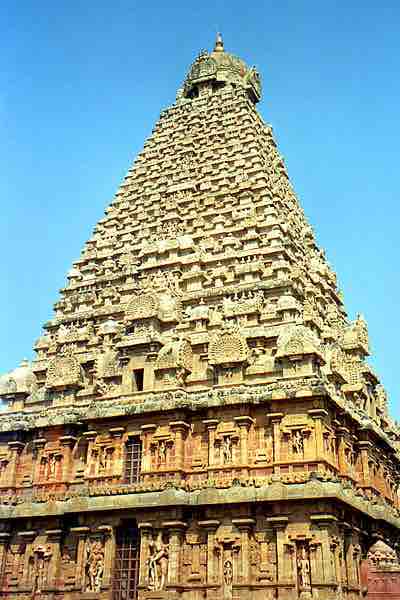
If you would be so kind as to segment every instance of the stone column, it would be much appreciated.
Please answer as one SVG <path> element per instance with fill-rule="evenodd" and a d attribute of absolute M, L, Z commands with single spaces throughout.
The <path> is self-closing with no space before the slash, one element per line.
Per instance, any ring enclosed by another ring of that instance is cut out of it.
<path fill-rule="evenodd" d="M 9 545 L 10 533 L 6 532 L 0 532 L 0 581 L 3 581 L 4 573 L 6 558 L 7 550 Z"/>
<path fill-rule="evenodd" d="M 110 436 L 116 441 L 116 444 L 114 452 L 111 475 L 120 476 L 123 474 L 124 450 L 123 435 L 126 428 L 122 426 L 114 427 L 109 429 Z"/>
<path fill-rule="evenodd" d="M 170 428 L 174 432 L 175 436 L 175 467 L 180 470 L 184 470 L 185 452 L 185 436 L 190 427 L 189 425 L 183 421 L 177 421 L 169 423 Z"/>
<path fill-rule="evenodd" d="M 29 575 L 30 559 L 32 555 L 33 545 L 34 540 L 37 534 L 36 531 L 22 531 L 17 534 L 20 539 L 26 544 L 25 549 L 24 561 L 22 578 L 20 584 L 21 588 L 29 588 L 30 590 L 31 583 L 29 580 Z"/>
<path fill-rule="evenodd" d="M 89 527 L 77 527 L 71 528 L 70 532 L 78 536 L 77 559 L 76 574 L 75 585 L 79 590 L 84 590 L 85 582 L 85 553 L 87 536 L 90 531 Z"/>
<path fill-rule="evenodd" d="M 60 564 L 60 546 L 62 531 L 61 529 L 53 529 L 51 530 L 46 530 L 47 541 L 51 548 L 51 557 L 49 566 L 47 574 L 47 586 L 51 588 L 55 589 L 57 584 L 57 578 L 59 570 Z"/>
<path fill-rule="evenodd" d="M 270 413 L 266 416 L 270 419 L 273 426 L 273 445 L 274 451 L 273 462 L 275 463 L 274 470 L 275 474 L 280 472 L 280 466 L 276 464 L 281 460 L 281 440 L 280 423 L 285 413 Z"/>
<path fill-rule="evenodd" d="M 187 523 L 180 521 L 166 521 L 162 523 L 162 527 L 166 529 L 169 533 L 169 552 L 168 575 L 168 584 L 171 586 L 179 584 L 180 572 L 180 559 L 182 540 L 182 536 L 183 530 L 187 527 Z"/>
<path fill-rule="evenodd" d="M 316 573 L 312 577 L 312 581 L 317 581 L 324 584 L 330 584 L 334 585 L 336 582 L 335 566 L 332 560 L 332 556 L 331 541 L 329 533 L 329 529 L 338 521 L 334 515 L 326 514 L 310 515 L 311 523 L 317 525 L 319 529 L 318 537 L 321 543 L 321 556 L 322 564 L 316 564 Z"/>
<path fill-rule="evenodd" d="M 293 562 L 287 561 L 286 554 L 287 549 L 284 547 L 288 545 L 286 542 L 286 529 L 289 519 L 285 516 L 275 516 L 273 517 L 267 517 L 268 524 L 275 530 L 276 540 L 277 568 L 277 579 L 279 584 L 295 583 L 294 582 Z"/>
<path fill-rule="evenodd" d="M 40 478 L 40 471 L 42 455 L 43 450 L 47 442 L 46 438 L 39 438 L 34 440 L 33 439 L 34 454 L 35 458 L 33 464 L 33 484 L 37 483 Z"/>
<path fill-rule="evenodd" d="M 104 548 L 104 567 L 102 583 L 102 587 L 108 587 L 111 585 L 112 577 L 112 570 L 114 558 L 115 542 L 115 533 L 113 527 L 110 525 L 101 525 L 97 527 L 97 531 L 99 532 L 103 542 Z"/>
<path fill-rule="evenodd" d="M 88 445 L 86 457 L 87 461 L 86 467 L 84 475 L 85 477 L 94 476 L 96 475 L 96 469 L 91 469 L 92 461 L 92 456 L 93 448 L 97 435 L 97 431 L 93 430 L 81 434 L 86 441 Z"/>
<path fill-rule="evenodd" d="M 13 441 L 8 443 L 9 450 L 11 455 L 7 470 L 7 475 L 6 480 L 2 483 L 10 487 L 14 487 L 16 484 L 18 467 L 19 465 L 20 456 L 25 446 L 22 442 L 17 441 Z"/>
<path fill-rule="evenodd" d="M 323 438 L 323 426 L 322 428 L 323 419 L 328 416 L 328 412 L 323 409 L 308 409 L 308 414 L 313 418 L 315 426 L 314 428 L 315 442 L 315 459 L 319 461 L 325 458 Z"/>
<path fill-rule="evenodd" d="M 208 466 L 210 467 L 214 465 L 214 459 L 215 437 L 215 431 L 218 425 L 219 421 L 218 419 L 208 419 L 203 421 L 206 426 L 208 430 L 208 443 L 209 441 L 208 450 Z"/>
<path fill-rule="evenodd" d="M 372 445 L 372 443 L 368 441 L 361 441 L 357 443 L 360 450 L 362 466 L 363 481 L 363 485 L 370 486 L 371 484 L 369 465 L 369 449 Z"/>
<path fill-rule="evenodd" d="M 148 424 L 140 426 L 143 433 L 143 445 L 142 458 L 141 473 L 146 472 L 152 470 L 151 457 L 150 438 L 151 434 L 155 432 L 158 427 L 154 424 Z"/>
<path fill-rule="evenodd" d="M 149 550 L 149 546 L 152 534 L 153 524 L 149 522 L 139 522 L 138 527 L 140 531 L 140 554 L 139 577 L 139 586 L 146 587 L 148 583 L 148 577 L 147 564 L 150 554 Z"/>
<path fill-rule="evenodd" d="M 357 567 L 356 562 L 354 558 L 354 552 L 358 536 L 350 525 L 344 524 L 345 548 L 345 560 L 347 576 L 349 586 L 353 587 L 359 585 Z"/>
<path fill-rule="evenodd" d="M 72 468 L 73 464 L 72 455 L 73 448 L 77 440 L 74 436 L 67 435 L 65 436 L 61 436 L 59 440 L 62 449 L 63 461 L 63 467 L 62 471 L 61 478 L 63 482 L 70 482 L 72 475 Z"/>
<path fill-rule="evenodd" d="M 221 522 L 217 520 L 206 520 L 204 521 L 199 521 L 198 523 L 199 527 L 205 528 L 207 532 L 207 583 L 212 585 L 218 583 L 218 570 L 215 564 L 215 533 L 217 529 Z"/>
<path fill-rule="evenodd" d="M 239 416 L 234 418 L 234 420 L 238 425 L 240 429 L 240 459 L 241 465 L 247 465 L 249 460 L 248 455 L 248 434 L 250 426 L 254 423 L 254 419 L 249 416 Z"/>
<path fill-rule="evenodd" d="M 241 583 L 246 584 L 250 584 L 250 568 L 249 545 L 249 532 L 255 524 L 255 520 L 251 518 L 241 518 L 237 519 L 232 519 L 232 524 L 237 526 L 241 534 L 241 575 L 240 579 Z"/>
<path fill-rule="evenodd" d="M 346 462 L 345 453 L 345 436 L 348 432 L 348 429 L 345 427 L 340 427 L 337 429 L 338 449 L 338 464 L 340 473 L 344 475 L 348 475 L 348 467 Z"/>

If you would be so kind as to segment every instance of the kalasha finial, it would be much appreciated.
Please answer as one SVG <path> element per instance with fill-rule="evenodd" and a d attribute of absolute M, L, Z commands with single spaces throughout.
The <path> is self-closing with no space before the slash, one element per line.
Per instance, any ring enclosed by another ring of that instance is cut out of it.
<path fill-rule="evenodd" d="M 217 35 L 214 50 L 214 52 L 222 52 L 224 51 L 224 47 L 221 33 L 218 32 Z"/>

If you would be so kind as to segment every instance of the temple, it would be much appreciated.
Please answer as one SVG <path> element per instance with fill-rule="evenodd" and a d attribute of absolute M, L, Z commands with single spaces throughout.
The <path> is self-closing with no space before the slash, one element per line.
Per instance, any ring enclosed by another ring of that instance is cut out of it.
<path fill-rule="evenodd" d="M 368 325 L 360 314 L 353 322 L 346 316 L 335 274 L 318 245 L 289 180 L 271 129 L 256 111 L 262 88 L 259 73 L 225 49 L 220 35 L 212 52 L 202 51 L 192 65 L 172 107 L 163 110 L 148 140 L 70 271 L 56 303 L 54 315 L 35 344 L 35 359 L 0 377 L 0 393 L 5 409 L 0 416 L 0 591 L 6 600 L 96 600 L 355 600 L 365 595 L 377 571 L 399 577 L 399 533 L 400 431 L 388 414 L 387 394 L 369 363 Z"/>

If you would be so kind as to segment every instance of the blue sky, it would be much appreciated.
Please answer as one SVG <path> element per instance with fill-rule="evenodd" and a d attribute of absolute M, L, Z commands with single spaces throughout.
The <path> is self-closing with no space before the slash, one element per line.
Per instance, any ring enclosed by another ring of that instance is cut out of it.
<path fill-rule="evenodd" d="M 400 419 L 397 378 L 399 338 L 399 225 L 398 178 L 400 125 L 399 116 L 400 2 L 285 0 L 278 2 L 176 2 L 95 1 L 3 0 L 0 7 L 0 188 L 2 211 L 0 226 L 1 283 L 0 288 L 0 373 L 13 368 L 24 356 L 32 357 L 31 346 L 41 332 L 41 324 L 50 317 L 67 272 L 152 128 L 162 108 L 171 104 L 190 64 L 200 49 L 212 47 L 217 29 L 222 30 L 226 48 L 257 66 L 263 76 L 264 96 L 259 108 L 264 119 L 273 125 L 278 144 L 303 207 L 338 276 L 350 317 L 360 310 L 368 320 L 373 353 L 372 362 L 390 394 L 392 413 Z"/>

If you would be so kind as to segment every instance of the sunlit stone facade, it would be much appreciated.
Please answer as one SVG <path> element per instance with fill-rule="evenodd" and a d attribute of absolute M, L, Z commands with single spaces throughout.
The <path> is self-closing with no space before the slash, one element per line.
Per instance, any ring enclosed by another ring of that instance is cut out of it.
<path fill-rule="evenodd" d="M 399 529 L 399 432 L 388 415 L 385 391 L 365 359 L 369 352 L 367 325 L 362 316 L 350 322 L 343 307 L 335 275 L 318 246 L 292 188 L 270 128 L 255 109 L 262 92 L 258 73 L 225 50 L 219 36 L 213 53 L 202 52 L 192 66 L 173 106 L 163 111 L 151 135 L 67 277 L 51 321 L 35 345 L 36 358 L 0 378 L 0 394 L 7 407 L 0 419 L 0 559 L 2 596 L 8 600 L 45 599 L 181 600 L 356 599 L 363 594 L 363 558 L 378 539 L 395 547 Z"/>

